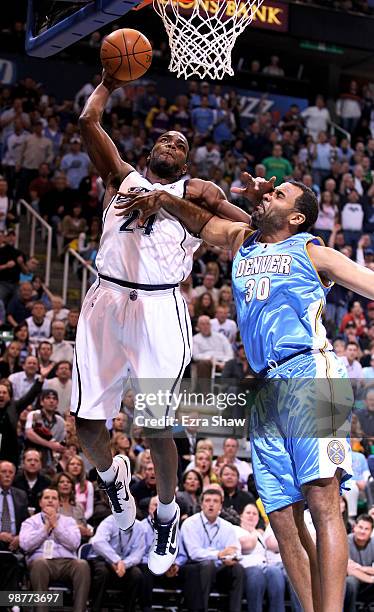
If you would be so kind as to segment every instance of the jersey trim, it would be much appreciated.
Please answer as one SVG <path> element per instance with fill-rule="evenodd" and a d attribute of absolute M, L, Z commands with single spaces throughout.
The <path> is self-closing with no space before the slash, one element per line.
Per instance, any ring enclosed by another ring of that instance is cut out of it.
<path fill-rule="evenodd" d="M 323 240 L 318 237 L 314 237 L 305 242 L 304 247 L 306 254 L 308 257 L 314 270 L 320 284 L 324 289 L 331 289 L 335 283 L 334 282 L 334 281 L 329 280 L 327 285 L 325 282 L 324 282 L 317 269 L 311 257 L 307 248 L 308 244 L 312 243 L 313 244 L 317 244 L 317 240 L 319 242 L 319 246 L 324 246 L 324 244 Z"/>
<path fill-rule="evenodd" d="M 254 230 L 249 228 L 246 232 L 242 243 L 238 249 L 237 248 L 238 252 L 241 247 L 245 248 L 251 244 L 254 238 L 254 233 L 255 235 L 258 231 L 259 230 Z"/>
<path fill-rule="evenodd" d="M 175 303 L 177 315 L 183 343 L 183 354 L 181 366 L 179 371 L 177 377 L 174 382 L 170 392 L 172 397 L 176 386 L 182 375 L 184 370 L 184 366 L 186 350 L 186 344 L 180 317 L 178 304 L 175 293 L 175 288 L 173 291 L 173 295 Z M 169 410 L 170 406 L 168 404 L 166 412 L 166 418 L 169 414 Z"/>
<path fill-rule="evenodd" d="M 78 405 L 76 411 L 71 413 L 75 416 L 78 416 L 79 411 L 81 407 L 82 392 L 81 379 L 78 363 L 76 345 L 75 347 L 75 360 L 77 372 L 78 382 Z"/>

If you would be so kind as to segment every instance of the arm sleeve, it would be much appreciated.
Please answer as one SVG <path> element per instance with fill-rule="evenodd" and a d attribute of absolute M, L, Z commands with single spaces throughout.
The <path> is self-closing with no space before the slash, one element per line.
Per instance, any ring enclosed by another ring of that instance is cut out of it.
<path fill-rule="evenodd" d="M 133 532 L 129 549 L 123 559 L 127 569 L 139 564 L 145 554 L 146 548 L 144 531 L 140 523 L 136 523 L 133 528 Z"/>
<path fill-rule="evenodd" d="M 112 530 L 113 525 L 112 522 L 105 519 L 99 526 L 94 537 L 91 539 L 91 543 L 96 554 L 101 556 L 110 563 L 116 563 L 121 560 L 120 557 L 112 547 L 110 544 L 113 535 Z"/>
<path fill-rule="evenodd" d="M 20 546 L 26 553 L 30 553 L 40 547 L 43 543 L 48 537 L 47 529 L 41 527 L 41 525 L 32 520 L 28 519 L 22 523 L 22 524 L 19 536 L 20 540 Z"/>
<path fill-rule="evenodd" d="M 183 524 L 181 530 L 181 534 L 184 548 L 189 558 L 194 561 L 218 560 L 218 556 L 219 550 L 211 548 L 205 548 L 201 543 L 201 537 L 196 531 L 196 527 L 194 523 L 186 519 Z"/>
<path fill-rule="evenodd" d="M 76 551 L 81 541 L 81 535 L 77 524 L 75 520 L 69 517 L 62 517 L 61 514 L 56 527 L 53 531 L 55 539 L 66 548 L 72 551 Z"/>

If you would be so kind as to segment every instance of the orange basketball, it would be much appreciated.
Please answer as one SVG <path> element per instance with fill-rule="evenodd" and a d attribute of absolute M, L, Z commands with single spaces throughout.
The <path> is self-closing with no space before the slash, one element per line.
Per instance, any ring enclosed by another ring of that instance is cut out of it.
<path fill-rule="evenodd" d="M 149 69 L 152 59 L 152 48 L 148 39 L 140 32 L 133 29 L 125 28 L 114 31 L 105 38 L 102 44 L 100 53 L 101 63 L 110 76 L 122 81 L 131 81 L 139 78 Z"/>

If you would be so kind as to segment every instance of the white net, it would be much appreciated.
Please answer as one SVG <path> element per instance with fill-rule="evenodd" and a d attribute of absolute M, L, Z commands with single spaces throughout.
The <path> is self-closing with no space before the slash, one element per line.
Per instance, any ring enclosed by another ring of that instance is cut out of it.
<path fill-rule="evenodd" d="M 186 78 L 196 75 L 202 79 L 208 77 L 214 80 L 221 79 L 226 75 L 232 76 L 234 73 L 231 62 L 231 54 L 237 38 L 252 21 L 256 11 L 261 5 L 264 0 L 193 0 L 189 1 L 167 0 L 153 0 L 153 7 L 163 20 L 168 37 L 171 51 L 170 71 L 176 72 L 178 77 L 182 76 Z"/>

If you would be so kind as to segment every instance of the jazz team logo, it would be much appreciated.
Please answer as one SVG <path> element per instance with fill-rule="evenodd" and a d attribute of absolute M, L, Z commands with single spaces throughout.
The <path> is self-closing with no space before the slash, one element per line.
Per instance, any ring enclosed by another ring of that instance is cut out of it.
<path fill-rule="evenodd" d="M 333 440 L 328 443 L 327 449 L 327 453 L 330 460 L 336 465 L 343 463 L 345 456 L 345 450 L 343 444 L 338 440 Z"/>

